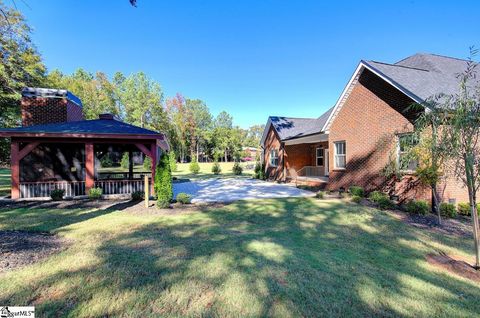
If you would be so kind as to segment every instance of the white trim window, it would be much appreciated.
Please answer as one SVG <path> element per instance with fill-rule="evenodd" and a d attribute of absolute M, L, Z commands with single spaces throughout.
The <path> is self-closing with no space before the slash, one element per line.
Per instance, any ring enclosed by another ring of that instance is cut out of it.
<path fill-rule="evenodd" d="M 319 166 L 324 166 L 324 149 L 319 147 L 320 148 L 316 148 L 316 165 Z"/>
<path fill-rule="evenodd" d="M 344 141 L 340 141 L 338 142 L 334 142 L 335 153 L 334 154 L 334 164 L 336 169 L 345 169 L 346 167 L 346 142 Z"/>
<path fill-rule="evenodd" d="M 278 154 L 278 150 L 276 149 L 271 149 L 270 152 L 270 165 L 277 168 L 279 159 Z"/>
<path fill-rule="evenodd" d="M 411 155 L 410 150 L 411 148 L 418 144 L 418 140 L 414 134 L 409 133 L 407 134 L 401 134 L 397 136 L 397 164 L 400 171 L 415 171 L 418 166 L 418 160 Z"/>

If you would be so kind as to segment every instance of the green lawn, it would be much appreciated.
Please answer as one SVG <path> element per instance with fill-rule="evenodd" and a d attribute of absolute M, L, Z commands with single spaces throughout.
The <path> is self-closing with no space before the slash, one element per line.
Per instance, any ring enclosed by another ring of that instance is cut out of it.
<path fill-rule="evenodd" d="M 188 163 L 181 163 L 177 164 L 177 170 L 173 172 L 173 176 L 179 178 L 198 179 L 202 179 L 216 177 L 241 177 L 233 174 L 232 169 L 234 162 L 220 162 L 221 170 L 222 170 L 220 175 L 214 175 L 211 170 L 214 163 L 199 163 L 200 168 L 200 172 L 195 175 L 190 172 L 189 168 L 190 164 Z M 247 169 L 248 165 L 253 167 L 256 163 L 254 162 L 245 163 L 241 163 L 243 170 L 242 176 L 247 177 L 253 177 L 253 169 Z"/>
<path fill-rule="evenodd" d="M 10 169 L 2 168 L 0 168 L 0 196 L 5 196 L 10 194 L 11 184 L 10 173 Z"/>
<path fill-rule="evenodd" d="M 0 304 L 11 305 L 35 304 L 38 316 L 68 316 L 83 317 L 116 316 L 265 317 L 399 316 L 406 317 L 477 317 L 480 310 L 480 285 L 434 268 L 425 261 L 425 254 L 439 252 L 472 258 L 472 240 L 437 234 L 412 227 L 381 211 L 337 200 L 293 199 L 275 200 L 242 201 L 220 208 L 186 214 L 168 215 L 134 214 L 124 209 L 90 210 L 32 209 L 24 208 L 0 210 L 0 229 L 54 232 L 72 242 L 68 249 L 42 262 L 20 269 L 0 274 Z"/>

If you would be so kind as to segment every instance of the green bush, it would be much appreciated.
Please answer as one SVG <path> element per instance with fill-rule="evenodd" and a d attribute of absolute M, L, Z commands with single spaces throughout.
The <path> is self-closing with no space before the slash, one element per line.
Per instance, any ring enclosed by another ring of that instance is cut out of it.
<path fill-rule="evenodd" d="M 456 208 L 454 204 L 443 202 L 445 203 L 441 203 L 440 206 L 439 205 L 441 215 L 451 218 L 453 218 L 457 216 Z"/>
<path fill-rule="evenodd" d="M 129 167 L 129 156 L 128 152 L 124 152 L 122 156 L 120 164 L 123 169 L 128 169 Z"/>
<path fill-rule="evenodd" d="M 160 208 L 164 208 L 168 207 L 170 203 L 173 198 L 173 194 L 172 179 L 169 160 L 168 156 L 166 154 L 162 154 L 157 166 L 156 170 L 154 186 L 156 197 L 157 195 L 157 204 Z"/>
<path fill-rule="evenodd" d="M 374 191 L 369 194 L 369 198 L 372 202 L 377 203 L 381 200 L 384 200 L 386 197 L 388 200 L 388 196 L 386 194 L 379 191 Z"/>
<path fill-rule="evenodd" d="M 235 162 L 233 166 L 232 170 L 235 175 L 241 175 L 243 171 L 243 169 L 240 164 L 239 162 Z"/>
<path fill-rule="evenodd" d="M 390 209 L 394 207 L 394 203 L 390 200 L 388 196 L 384 195 L 385 196 L 380 197 L 378 201 L 375 203 L 377 203 L 379 208 L 382 209 Z"/>
<path fill-rule="evenodd" d="M 462 203 L 458 203 L 457 208 L 457 210 L 458 214 L 466 216 L 471 216 L 470 205 L 468 202 L 464 202 Z M 479 215 L 480 217 L 480 204 L 477 204 L 477 212 Z"/>
<path fill-rule="evenodd" d="M 110 155 L 110 153 L 106 153 L 100 160 L 100 163 L 101 167 L 105 168 L 109 167 L 113 167 L 114 165 L 114 163 Z"/>
<path fill-rule="evenodd" d="M 143 200 L 145 196 L 145 193 L 142 191 L 136 191 L 131 194 L 132 200 L 137 201 Z"/>
<path fill-rule="evenodd" d="M 221 173 L 221 169 L 220 165 L 218 161 L 215 161 L 213 164 L 211 171 L 216 175 L 219 175 Z"/>
<path fill-rule="evenodd" d="M 265 166 L 258 160 L 255 165 L 254 172 L 254 178 L 256 179 L 265 180 Z"/>
<path fill-rule="evenodd" d="M 176 201 L 182 204 L 190 204 L 191 202 L 191 196 L 189 194 L 185 193 L 178 193 L 176 199 Z"/>
<path fill-rule="evenodd" d="M 190 172 L 194 174 L 198 174 L 200 171 L 200 167 L 198 163 L 197 158 L 194 156 L 192 159 L 191 164 L 190 162 L 189 168 Z"/>
<path fill-rule="evenodd" d="M 169 153 L 169 158 L 170 168 L 172 172 L 177 171 L 177 163 L 176 156 L 175 152 L 171 151 Z"/>
<path fill-rule="evenodd" d="M 320 199 L 324 199 L 325 194 L 324 191 L 320 191 L 316 193 L 316 198 Z"/>
<path fill-rule="evenodd" d="M 353 195 L 351 199 L 352 202 L 359 203 L 362 201 L 362 197 L 357 195 Z"/>
<path fill-rule="evenodd" d="M 98 199 L 102 197 L 103 191 L 101 188 L 91 188 L 88 193 L 88 197 L 91 199 Z"/>
<path fill-rule="evenodd" d="M 427 202 L 423 200 L 413 200 L 406 203 L 405 208 L 406 211 L 413 214 L 418 214 L 425 215 L 429 212 L 430 208 Z"/>
<path fill-rule="evenodd" d="M 51 191 L 50 197 L 51 197 L 53 201 L 60 201 L 62 200 L 65 193 L 65 190 L 61 189 L 55 189 Z"/>
<path fill-rule="evenodd" d="M 363 187 L 357 186 L 351 186 L 349 190 L 352 196 L 355 196 L 364 197 L 365 193 Z"/>
<path fill-rule="evenodd" d="M 150 157 L 146 156 L 145 155 L 143 163 L 143 167 L 145 171 L 150 171 L 152 167 L 151 166 L 152 162 Z"/>

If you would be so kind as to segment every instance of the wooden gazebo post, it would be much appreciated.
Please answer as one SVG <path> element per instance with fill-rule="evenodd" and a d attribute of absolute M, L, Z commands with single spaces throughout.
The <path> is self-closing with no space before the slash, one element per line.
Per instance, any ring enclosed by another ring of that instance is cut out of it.
<path fill-rule="evenodd" d="M 85 189 L 87 196 L 89 191 L 89 190 L 95 187 L 94 176 L 94 168 L 95 164 L 94 159 L 94 144 L 91 142 L 87 142 L 85 145 L 85 156 L 86 160 L 85 165 Z"/>

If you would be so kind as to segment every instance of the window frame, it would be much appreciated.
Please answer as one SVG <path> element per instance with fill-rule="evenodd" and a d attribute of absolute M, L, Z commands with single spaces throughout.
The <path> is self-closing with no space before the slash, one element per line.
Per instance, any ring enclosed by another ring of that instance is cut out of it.
<path fill-rule="evenodd" d="M 316 157 L 316 166 L 324 167 L 325 165 L 325 151 L 323 147 L 316 147 Z M 322 163 L 320 166 L 318 163 L 318 159 L 320 159 L 321 158 Z M 321 150 L 321 156 L 318 155 L 318 151 Z"/>
<path fill-rule="evenodd" d="M 279 153 L 278 149 L 274 148 L 273 148 L 271 149 L 270 150 L 270 155 L 269 162 L 270 166 L 274 167 L 278 167 L 279 159 Z"/>
<path fill-rule="evenodd" d="M 339 170 L 345 170 L 346 168 L 347 162 L 346 158 L 347 153 L 346 148 L 346 141 L 344 140 L 340 141 L 338 141 L 334 142 L 334 169 Z M 338 166 L 338 160 L 336 160 L 340 157 L 343 157 L 344 159 L 344 166 Z M 343 154 L 339 154 L 338 151 L 339 148 L 337 147 L 341 144 L 343 144 Z"/>

